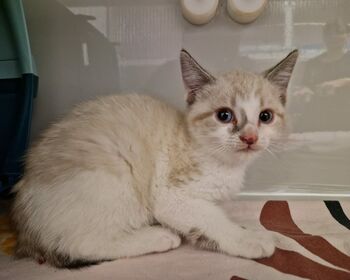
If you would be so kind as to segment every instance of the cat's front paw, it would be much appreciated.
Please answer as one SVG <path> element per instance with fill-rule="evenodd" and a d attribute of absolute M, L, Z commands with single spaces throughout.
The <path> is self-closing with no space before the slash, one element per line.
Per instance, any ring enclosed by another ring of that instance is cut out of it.
<path fill-rule="evenodd" d="M 165 228 L 160 227 L 159 226 L 158 231 L 155 232 L 154 241 L 156 241 L 154 252 L 164 252 L 179 247 L 181 243 L 181 238 L 176 234 Z"/>
<path fill-rule="evenodd" d="M 237 256 L 250 259 L 257 259 L 266 257 L 270 257 L 275 251 L 275 244 L 273 236 L 270 232 L 245 230 L 240 235 L 235 237 L 235 240 L 231 242 L 230 246 L 226 248 L 221 248 L 227 253 L 231 255 Z"/>

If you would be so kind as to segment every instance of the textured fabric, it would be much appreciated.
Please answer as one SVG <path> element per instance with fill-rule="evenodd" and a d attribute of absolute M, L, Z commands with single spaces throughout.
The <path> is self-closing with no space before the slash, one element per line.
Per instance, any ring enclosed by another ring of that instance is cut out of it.
<path fill-rule="evenodd" d="M 224 205 L 229 216 L 238 223 L 245 227 L 259 230 L 266 229 L 274 232 L 278 249 L 272 257 L 258 260 L 249 260 L 232 257 L 217 253 L 199 250 L 187 245 L 182 246 L 176 250 L 161 254 L 156 254 L 130 259 L 123 259 L 98 265 L 88 268 L 74 271 L 53 269 L 44 264 L 40 265 L 29 260 L 14 260 L 12 256 L 15 237 L 9 226 L 8 217 L 4 213 L 0 218 L 0 279 L 88 279 L 196 279 L 200 280 L 213 279 L 237 280 L 242 279 L 278 279 L 282 280 L 291 279 L 350 280 L 350 232 L 348 226 L 350 207 L 350 202 L 296 201 L 269 201 L 265 202 L 251 201 L 236 201 Z"/>

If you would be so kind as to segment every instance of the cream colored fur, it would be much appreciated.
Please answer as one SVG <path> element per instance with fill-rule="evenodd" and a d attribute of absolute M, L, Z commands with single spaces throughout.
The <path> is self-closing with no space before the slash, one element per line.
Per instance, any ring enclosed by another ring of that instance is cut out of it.
<path fill-rule="evenodd" d="M 234 72 L 215 78 L 206 72 L 183 50 L 181 58 L 184 81 L 189 93 L 189 104 L 187 112 L 181 112 L 151 97 L 134 94 L 110 96 L 88 102 L 77 107 L 64 119 L 50 127 L 28 153 L 23 179 L 17 184 L 13 215 L 19 237 L 17 256 L 42 258 L 59 267 L 68 267 L 76 260 L 91 262 L 114 259 L 170 250 L 180 245 L 180 236 L 186 237 L 193 243 L 228 254 L 248 258 L 259 258 L 269 256 L 274 252 L 274 243 L 268 232 L 256 232 L 242 228 L 230 221 L 216 203 L 232 197 L 242 188 L 246 167 L 259 153 L 281 139 L 285 132 L 285 116 L 284 105 L 279 98 L 286 93 L 283 84 L 274 83 L 272 79 L 289 83 L 285 79 L 277 80 L 273 69 L 263 75 L 240 72 Z M 235 112 L 238 127 L 242 121 L 243 126 L 236 132 L 234 123 L 226 124 L 220 123 L 215 116 L 215 110 L 221 107 L 229 107 Z M 255 146 L 258 151 L 239 151 L 245 145 L 239 139 L 239 135 L 248 130 L 259 134 L 259 139 Z M 259 124 L 259 112 L 266 107 L 276 112 L 273 123 L 267 125 Z M 288 80 L 293 70 L 285 66 L 281 72 Z M 293 66 L 297 58 L 293 57 Z"/>

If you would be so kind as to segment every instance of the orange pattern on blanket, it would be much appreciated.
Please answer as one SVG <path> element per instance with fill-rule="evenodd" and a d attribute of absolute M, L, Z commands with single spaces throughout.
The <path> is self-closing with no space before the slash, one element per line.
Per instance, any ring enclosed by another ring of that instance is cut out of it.
<path fill-rule="evenodd" d="M 16 238 L 15 234 L 11 228 L 10 225 L 10 220 L 8 216 L 2 215 L 4 216 L 0 216 L 0 253 L 3 253 L 7 255 L 12 255 L 14 254 L 14 250 L 16 243 Z"/>

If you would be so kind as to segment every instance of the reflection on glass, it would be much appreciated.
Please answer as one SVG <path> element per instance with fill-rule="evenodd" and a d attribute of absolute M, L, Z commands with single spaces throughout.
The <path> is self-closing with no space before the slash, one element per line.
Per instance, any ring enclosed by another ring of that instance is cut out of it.
<path fill-rule="evenodd" d="M 326 48 L 324 52 L 300 65 L 303 70 L 302 87 L 295 91 L 293 100 L 294 104 L 293 108 L 297 111 L 299 118 L 296 122 L 297 126 L 294 128 L 298 131 L 327 131 L 350 130 L 350 124 L 349 120 L 350 114 L 349 108 L 350 104 L 350 54 L 347 48 L 347 43 L 350 31 L 348 26 L 342 19 L 338 19 L 324 24 L 323 33 L 323 40 Z"/>

